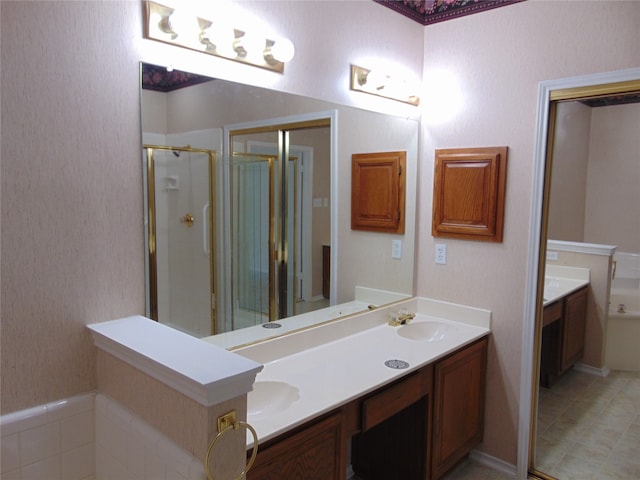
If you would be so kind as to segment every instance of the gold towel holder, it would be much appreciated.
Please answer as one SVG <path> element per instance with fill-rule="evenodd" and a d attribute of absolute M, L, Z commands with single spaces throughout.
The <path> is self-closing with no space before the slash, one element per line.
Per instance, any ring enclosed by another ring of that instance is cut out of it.
<path fill-rule="evenodd" d="M 210 461 L 210 457 L 214 447 L 220 438 L 226 433 L 231 430 L 238 430 L 242 427 L 251 432 L 254 442 L 251 456 L 243 471 L 233 480 L 242 480 L 253 466 L 258 452 L 258 436 L 253 426 L 246 422 L 238 420 L 234 411 L 217 420 L 218 422 L 218 429 L 219 431 L 209 445 L 205 459 L 205 470 L 207 480 L 214 480 L 209 467 Z"/>

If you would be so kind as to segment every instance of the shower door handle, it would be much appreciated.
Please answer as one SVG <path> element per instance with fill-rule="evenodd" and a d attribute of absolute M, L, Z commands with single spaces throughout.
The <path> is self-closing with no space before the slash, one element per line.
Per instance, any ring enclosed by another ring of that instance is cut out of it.
<path fill-rule="evenodd" d="M 208 233 L 208 227 L 209 223 L 208 219 L 207 214 L 209 207 L 209 203 L 206 203 L 203 207 L 202 211 L 203 223 L 202 221 L 203 229 L 203 242 L 202 246 L 203 248 L 203 252 L 205 256 L 209 256 L 210 250 L 209 252 Z"/>

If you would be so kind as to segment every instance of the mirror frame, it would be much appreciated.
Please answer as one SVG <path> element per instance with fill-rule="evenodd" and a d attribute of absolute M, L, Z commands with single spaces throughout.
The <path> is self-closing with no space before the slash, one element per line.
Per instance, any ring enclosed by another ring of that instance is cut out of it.
<path fill-rule="evenodd" d="M 545 478 L 544 473 L 534 469 L 535 445 L 539 364 L 539 352 L 541 329 L 542 298 L 544 281 L 544 271 L 543 264 L 546 254 L 546 227 L 548 212 L 549 181 L 551 173 L 549 135 L 553 132 L 551 122 L 552 102 L 562 99 L 575 99 L 588 96 L 604 95 L 640 89 L 640 68 L 629 69 L 541 82 L 539 85 L 533 174 L 529 237 L 525 291 L 524 321 L 521 364 L 520 391 L 517 460 L 517 478 L 524 479 L 530 474 L 538 478 Z"/>

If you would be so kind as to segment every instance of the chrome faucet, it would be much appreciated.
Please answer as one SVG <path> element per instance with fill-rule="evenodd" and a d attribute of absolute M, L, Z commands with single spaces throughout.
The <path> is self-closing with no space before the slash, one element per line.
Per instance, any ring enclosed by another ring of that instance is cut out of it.
<path fill-rule="evenodd" d="M 399 311 L 391 312 L 390 316 L 390 320 L 388 321 L 388 325 L 396 327 L 402 325 L 408 324 L 415 316 L 415 313 L 411 313 L 404 309 Z"/>

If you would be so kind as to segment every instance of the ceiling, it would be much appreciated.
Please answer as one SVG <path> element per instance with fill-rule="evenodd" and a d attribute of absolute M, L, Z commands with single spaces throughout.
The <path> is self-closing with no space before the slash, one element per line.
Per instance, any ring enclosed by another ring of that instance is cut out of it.
<path fill-rule="evenodd" d="M 391 9 L 423 25 L 427 25 L 452 19 L 520 2 L 525 0 L 372 0 Z"/>

